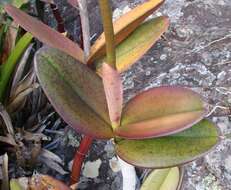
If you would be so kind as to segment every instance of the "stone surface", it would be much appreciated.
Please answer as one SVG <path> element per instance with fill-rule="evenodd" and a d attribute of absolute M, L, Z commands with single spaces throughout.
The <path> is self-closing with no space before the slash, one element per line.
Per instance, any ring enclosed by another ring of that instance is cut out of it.
<path fill-rule="evenodd" d="M 230 109 L 231 99 L 231 0 L 166 0 L 165 3 L 153 16 L 166 15 L 170 16 L 171 25 L 168 31 L 163 38 L 158 41 L 149 52 L 133 66 L 129 70 L 122 74 L 125 97 L 126 101 L 141 91 L 154 87 L 162 85 L 179 85 L 188 87 L 202 94 L 212 110 L 216 105 L 215 114 L 210 114 L 210 119 L 214 120 L 221 131 L 221 136 L 231 133 L 231 126 L 230 117 L 217 117 L 225 114 L 229 107 Z M 220 144 L 211 152 L 206 156 L 185 166 L 185 175 L 182 189 L 187 190 L 231 190 L 231 141 L 223 137 Z M 82 177 L 79 189 L 94 189 L 96 190 L 121 189 L 122 179 L 118 168 L 111 165 L 115 164 L 113 144 L 110 142 L 96 141 L 91 150 L 87 161 L 92 160 L 101 159 L 102 163 L 99 167 L 99 175 L 93 179 Z M 89 13 L 91 25 L 92 43 L 102 31 L 99 12 L 96 1 L 89 0 Z M 66 4 L 62 9 L 65 16 L 65 21 L 67 28 L 77 42 L 78 25 L 79 21 L 75 18 L 74 9 L 68 9 Z M 117 18 L 122 14 L 144 0 L 117 0 L 113 1 L 114 17 Z"/>

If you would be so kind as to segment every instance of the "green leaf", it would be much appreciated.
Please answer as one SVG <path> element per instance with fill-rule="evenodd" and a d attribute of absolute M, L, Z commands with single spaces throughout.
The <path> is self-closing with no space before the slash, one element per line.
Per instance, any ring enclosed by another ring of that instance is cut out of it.
<path fill-rule="evenodd" d="M 164 136 L 178 132 L 183 130 L 192 126 L 203 118 L 206 113 L 206 111 L 203 104 L 204 104 L 199 94 L 186 88 L 180 87 L 164 86 L 166 87 L 159 87 L 153 88 L 139 94 L 135 97 L 129 101 L 123 110 L 121 122 L 121 126 L 116 129 L 115 133 L 119 136 L 124 138 L 135 139 L 139 139 L 155 137 Z"/>
<path fill-rule="evenodd" d="M 219 133 L 215 125 L 207 120 L 203 120 L 191 128 L 179 133 L 169 136 L 149 139 L 143 140 L 119 140 L 116 143 L 116 151 L 119 156 L 127 162 L 131 164 L 139 167 L 150 168 L 163 168 L 170 167 L 186 163 L 196 159 L 206 153 L 212 148 L 219 142 Z"/>
<path fill-rule="evenodd" d="M 3 5 L 1 6 L 8 4 L 10 4 L 18 8 L 19 8 L 24 4 L 28 2 L 28 0 L 1 0 L 0 5 Z"/>
<path fill-rule="evenodd" d="M 24 4 L 28 2 L 28 0 L 1 0 L 0 5 L 0 13 L 4 12 L 3 11 L 3 7 L 7 4 L 10 4 L 15 6 L 15 7 L 19 8 Z"/>
<path fill-rule="evenodd" d="M 7 89 L 7 84 L 8 86 L 9 81 L 17 63 L 26 49 L 30 43 L 33 37 L 30 33 L 26 33 L 18 42 L 15 47 L 10 54 L 10 55 L 6 62 L 0 68 L 0 101 L 1 103 L 4 99 L 5 94 Z"/>
<path fill-rule="evenodd" d="M 10 182 L 10 190 L 23 190 L 23 189 L 20 184 L 16 179 L 11 179 Z"/>
<path fill-rule="evenodd" d="M 142 185 L 140 190 L 177 190 L 180 184 L 180 177 L 181 173 L 179 168 L 177 167 L 173 167 L 175 168 L 158 169 L 151 172 L 145 180 L 143 184 Z"/>
<path fill-rule="evenodd" d="M 125 71 L 127 69 L 145 54 L 167 29 L 169 24 L 169 21 L 167 17 L 161 17 L 151 19 L 141 25 L 123 41 L 116 47 L 116 67 L 119 72 Z M 100 65 L 104 62 L 105 62 L 106 57 L 103 57 L 96 62 L 98 69 L 100 69 Z"/>
<path fill-rule="evenodd" d="M 67 123 L 78 131 L 87 135 L 97 138 L 110 138 L 113 136 L 109 118 L 105 94 L 101 78 L 94 72 L 85 65 L 80 63 L 70 56 L 56 49 L 46 47 L 40 49 L 35 58 L 35 70 L 41 84 L 46 94 L 56 110 Z"/>
<path fill-rule="evenodd" d="M 6 34 L 8 29 L 8 25 L 6 24 L 0 24 L 0 65 L 2 64 L 1 60 L 2 62 L 2 57 L 4 50 L 4 43 Z M 0 22 L 1 20 L 1 15 L 0 17 Z"/>

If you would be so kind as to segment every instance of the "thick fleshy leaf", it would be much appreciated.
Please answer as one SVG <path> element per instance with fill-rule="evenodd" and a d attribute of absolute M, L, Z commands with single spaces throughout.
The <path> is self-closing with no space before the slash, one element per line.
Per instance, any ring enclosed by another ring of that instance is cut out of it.
<path fill-rule="evenodd" d="M 191 161 L 208 152 L 212 148 L 219 142 L 219 133 L 215 125 L 207 120 L 203 120 L 189 129 L 179 133 L 169 136 L 149 139 L 143 140 L 119 140 L 116 143 L 116 151 L 119 156 L 126 161 L 131 164 L 135 165 L 139 167 L 150 168 L 163 168 L 170 167 L 186 163 Z"/>
<path fill-rule="evenodd" d="M 41 49 L 40 49 L 35 58 L 35 65 L 36 73 L 43 88 L 46 94 L 56 110 L 67 123 L 78 131 L 87 135 L 97 138 L 112 138 L 112 131 L 108 114 L 107 104 L 102 81 L 99 76 L 85 65 L 78 62 L 74 59 L 66 54 L 58 50 L 46 47 Z"/>
<path fill-rule="evenodd" d="M 162 87 L 153 88 L 142 93 L 131 99 L 125 107 L 123 111 L 121 122 L 121 126 L 117 128 L 115 132 L 118 136 L 131 139 L 139 139 L 155 137 L 164 136 L 178 132 L 190 127 L 202 119 L 206 113 L 201 97 L 195 92 L 183 87 L 177 87 L 168 86 Z"/>
<path fill-rule="evenodd" d="M 127 13 L 123 15 L 113 23 L 114 28 L 115 42 L 116 45 L 120 43 L 122 41 L 132 32 L 150 15 L 165 1 L 163 0 L 150 0 L 146 2 L 140 5 L 139 5 Z M 88 60 L 88 64 L 90 64 L 96 59 L 105 54 L 105 43 L 106 45 L 104 33 L 102 33 L 94 44 L 91 49 L 91 54 Z"/>
<path fill-rule="evenodd" d="M 169 21 L 167 17 L 162 16 L 157 18 L 151 19 L 148 21 L 142 24 L 131 34 L 122 42 L 116 47 L 116 67 L 119 72 L 125 71 L 127 69 L 145 54 L 167 29 L 169 25 Z M 104 62 L 105 62 L 106 57 L 103 57 L 96 61 L 97 68 L 100 69 L 100 65 Z"/>
<path fill-rule="evenodd" d="M 157 169 L 155 170 L 150 173 L 142 185 L 140 190 L 177 190 L 179 186 L 181 174 L 180 169 L 177 167 L 173 167 L 175 168 Z"/>
<path fill-rule="evenodd" d="M 104 88 L 106 96 L 109 113 L 110 118 L 112 125 L 113 128 L 115 128 L 119 126 L 120 125 L 120 121 L 122 109 L 123 99 L 123 89 L 122 84 L 119 73 L 109 65 L 105 63 L 103 63 L 102 67 L 102 71 L 101 76 L 103 80 Z"/>
<path fill-rule="evenodd" d="M 36 19 L 28 15 L 22 11 L 10 5 L 6 5 L 5 8 L 6 12 L 13 18 L 15 22 L 25 29 L 26 31 L 31 32 L 33 36 L 37 38 L 44 43 L 50 46 L 58 49 L 70 55 L 75 58 L 79 61 L 83 63 L 84 61 L 84 55 L 82 49 L 76 44 L 67 38 L 65 36 L 49 27 Z"/>

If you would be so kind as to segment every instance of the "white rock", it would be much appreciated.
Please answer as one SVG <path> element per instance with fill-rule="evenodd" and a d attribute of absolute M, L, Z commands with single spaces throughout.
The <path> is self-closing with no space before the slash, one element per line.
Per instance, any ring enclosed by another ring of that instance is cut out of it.
<path fill-rule="evenodd" d="M 90 178 L 96 178 L 99 174 L 99 169 L 102 162 L 100 159 L 98 159 L 92 162 L 88 161 L 87 161 L 84 166 L 83 173 L 84 176 Z"/>
<path fill-rule="evenodd" d="M 113 158 L 109 160 L 109 164 L 111 169 L 112 169 L 113 172 L 117 172 L 121 170 L 120 165 L 117 158 L 115 157 L 113 157 Z"/>

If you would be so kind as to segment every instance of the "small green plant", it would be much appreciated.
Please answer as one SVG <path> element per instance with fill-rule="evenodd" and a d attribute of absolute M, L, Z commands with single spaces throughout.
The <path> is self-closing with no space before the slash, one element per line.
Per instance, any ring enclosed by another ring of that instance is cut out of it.
<path fill-rule="evenodd" d="M 16 65 L 30 43 L 33 37 L 30 33 L 26 33 L 25 35 L 20 38 L 15 47 L 10 54 L 5 63 L 1 64 L 0 69 L 0 91 L 0 102 L 4 102 L 5 101 L 5 97 L 9 86 L 9 82 L 15 69 Z"/>
<path fill-rule="evenodd" d="M 33 37 L 30 33 L 27 33 L 23 35 L 21 35 L 20 31 L 16 24 L 10 19 L 6 17 L 6 15 L 3 10 L 3 6 L 8 3 L 10 3 L 14 5 L 18 8 L 28 2 L 25 0 L 20 0 L 4 1 L 4 0 L 0 2 L 0 102 L 2 103 L 6 103 L 11 97 L 7 95 L 14 92 L 10 92 L 11 88 L 10 81 L 13 77 L 13 73 L 15 69 L 21 58 L 31 42 Z M 20 74 L 16 73 L 18 74 L 16 75 L 22 75 Z M 14 85 L 16 84 L 11 84 Z"/>
<path fill-rule="evenodd" d="M 104 28 L 104 32 L 91 48 L 91 54 L 85 60 L 83 51 L 79 46 L 61 34 L 12 6 L 8 5 L 4 8 L 10 16 L 26 30 L 30 32 L 37 38 L 52 47 L 43 47 L 35 55 L 35 69 L 41 85 L 50 101 L 56 110 L 67 123 L 79 132 L 86 135 L 85 147 L 88 147 L 92 139 L 113 139 L 117 155 L 130 164 L 144 168 L 166 168 L 180 165 L 191 161 L 205 154 L 219 142 L 219 135 L 217 129 L 213 123 L 204 118 L 207 113 L 205 102 L 197 93 L 183 87 L 170 86 L 156 87 L 140 93 L 123 106 L 123 89 L 119 73 L 125 70 L 143 56 L 168 28 L 169 22 L 167 17 L 163 16 L 144 21 L 152 12 L 162 4 L 163 0 L 152 0 L 140 5 L 123 16 L 112 24 L 110 8 L 108 0 L 99 0 Z"/>

